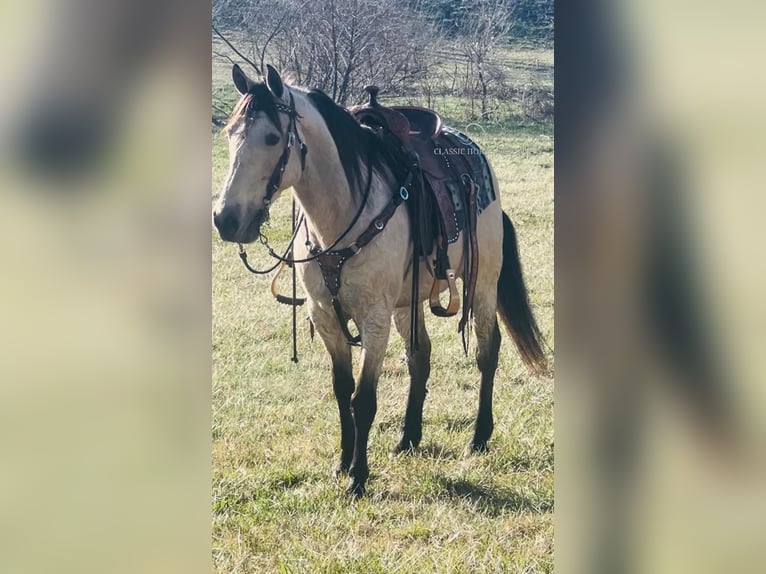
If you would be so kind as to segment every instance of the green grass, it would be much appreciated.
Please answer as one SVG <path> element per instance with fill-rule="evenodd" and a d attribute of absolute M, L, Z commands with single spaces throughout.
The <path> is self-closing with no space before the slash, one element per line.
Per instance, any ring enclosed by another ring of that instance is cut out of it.
<path fill-rule="evenodd" d="M 330 471 L 338 456 L 339 430 L 326 353 L 318 339 L 310 342 L 304 310 L 299 310 L 299 364 L 290 363 L 290 309 L 275 302 L 268 291 L 269 279 L 253 276 L 242 267 L 234 247 L 213 237 L 213 550 L 217 572 L 458 573 L 488 572 L 551 573 L 553 564 L 553 380 L 530 377 L 522 366 L 508 335 L 504 336 L 495 388 L 495 431 L 487 455 L 464 457 L 478 402 L 478 371 L 471 356 L 463 356 L 456 319 L 426 319 L 433 343 L 432 372 L 424 414 L 424 435 L 421 449 L 414 455 L 389 458 L 388 452 L 396 443 L 405 408 L 408 379 L 401 340 L 393 334 L 378 389 L 378 412 L 371 433 L 369 452 L 371 472 L 367 498 L 354 503 L 344 496 L 345 481 L 333 481 Z M 553 125 L 508 123 L 483 126 L 459 124 L 484 148 L 498 176 L 503 206 L 515 222 L 532 305 L 547 341 L 553 347 Z M 287 240 L 289 200 L 284 198 L 274 206 L 269 234 L 279 246 Z M 226 172 L 227 152 L 223 136 L 213 133 L 215 191 L 219 189 Z M 250 259 L 264 264 L 267 258 L 253 245 Z"/>

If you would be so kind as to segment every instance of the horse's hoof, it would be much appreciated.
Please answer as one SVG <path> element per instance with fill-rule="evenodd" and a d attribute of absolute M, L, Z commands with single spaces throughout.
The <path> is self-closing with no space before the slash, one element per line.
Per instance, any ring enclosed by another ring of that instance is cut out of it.
<path fill-rule="evenodd" d="M 363 483 L 357 482 L 352 478 L 346 491 L 347 495 L 355 499 L 358 499 L 364 496 L 366 492 L 366 489 Z"/>
<path fill-rule="evenodd" d="M 341 461 L 333 468 L 332 473 L 333 478 L 337 480 L 339 477 L 343 476 L 348 475 L 349 471 L 349 465 L 345 464 Z"/>
<path fill-rule="evenodd" d="M 468 448 L 466 453 L 467 455 L 484 454 L 489 452 L 488 441 L 484 440 L 480 441 L 473 440 L 470 444 Z"/>
<path fill-rule="evenodd" d="M 401 454 L 413 454 L 416 450 L 418 446 L 418 442 L 404 439 L 403 439 L 391 450 L 391 457 L 397 456 Z"/>

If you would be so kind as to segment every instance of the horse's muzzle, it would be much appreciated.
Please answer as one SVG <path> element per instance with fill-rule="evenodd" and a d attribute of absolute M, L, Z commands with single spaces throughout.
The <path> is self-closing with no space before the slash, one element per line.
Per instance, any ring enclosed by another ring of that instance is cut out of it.
<path fill-rule="evenodd" d="M 264 209 L 259 210 L 246 222 L 239 217 L 239 209 L 232 207 L 225 207 L 219 211 L 213 213 L 213 222 L 219 233 L 221 239 L 225 241 L 245 244 L 251 243 L 257 239 L 262 225 L 268 217 L 268 211 Z"/>
<path fill-rule="evenodd" d="M 236 241 L 236 235 L 239 229 L 239 221 L 236 212 L 232 209 L 223 208 L 222 210 L 213 212 L 213 222 L 221 237 L 225 241 Z"/>

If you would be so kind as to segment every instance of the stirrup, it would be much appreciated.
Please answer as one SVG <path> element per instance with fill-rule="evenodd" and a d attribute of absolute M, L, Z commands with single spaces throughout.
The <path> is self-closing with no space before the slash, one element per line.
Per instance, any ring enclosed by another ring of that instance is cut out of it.
<path fill-rule="evenodd" d="M 460 307 L 460 299 L 455 280 L 456 276 L 453 269 L 446 269 L 446 279 L 441 279 L 435 278 L 430 294 L 430 305 L 432 313 L 439 317 L 450 317 L 456 315 Z M 443 282 L 447 283 L 449 290 L 449 303 L 446 309 L 442 306 L 439 295 L 442 289 Z"/>

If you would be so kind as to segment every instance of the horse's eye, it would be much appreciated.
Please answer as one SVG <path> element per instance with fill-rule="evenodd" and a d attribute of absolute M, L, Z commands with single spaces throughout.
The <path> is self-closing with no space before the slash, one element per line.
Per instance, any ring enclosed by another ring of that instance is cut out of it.
<path fill-rule="evenodd" d="M 265 137 L 265 141 L 266 145 L 272 146 L 276 145 L 279 141 L 279 137 L 277 135 L 273 134 L 269 134 Z"/>

